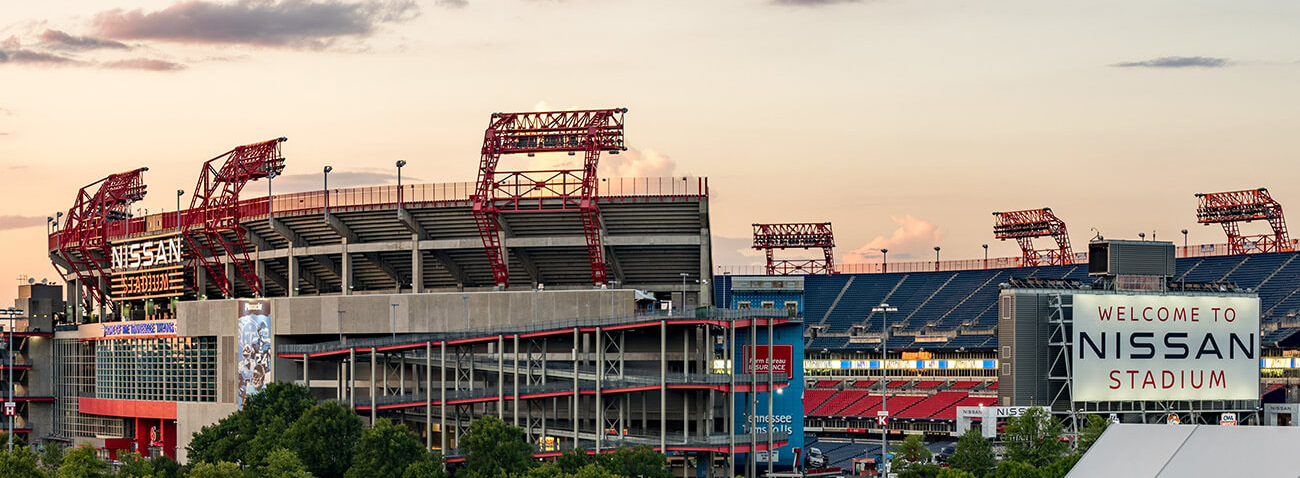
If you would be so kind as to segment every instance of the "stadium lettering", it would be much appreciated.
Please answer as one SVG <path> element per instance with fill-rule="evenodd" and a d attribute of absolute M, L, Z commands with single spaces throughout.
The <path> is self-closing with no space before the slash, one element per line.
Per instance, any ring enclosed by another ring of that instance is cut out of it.
<path fill-rule="evenodd" d="M 159 323 L 118 324 L 102 325 L 102 335 L 106 337 L 120 335 L 168 334 L 175 334 L 175 323 L 171 322 L 157 322 Z"/>
<path fill-rule="evenodd" d="M 1228 388 L 1227 378 L 1224 370 L 1164 370 L 1112 370 L 1109 374 L 1110 383 L 1108 387 L 1112 390 L 1118 390 L 1122 388 L 1138 390 L 1201 389 L 1224 389 Z M 1208 372 L 1208 384 L 1206 376 Z"/>
<path fill-rule="evenodd" d="M 1199 307 L 1158 307 L 1150 306 L 1139 308 L 1131 306 L 1098 306 L 1098 319 L 1103 322 L 1111 321 L 1120 322 L 1200 322 L 1201 311 Z M 1210 310 L 1212 322 L 1232 322 L 1236 320 L 1237 313 L 1235 309 L 1230 307 L 1211 307 Z"/>
<path fill-rule="evenodd" d="M 1164 333 L 1159 341 L 1155 340 L 1156 334 L 1152 332 L 1134 332 L 1128 334 L 1128 340 L 1123 340 L 1123 332 L 1113 332 L 1113 340 L 1108 340 L 1109 333 L 1101 333 L 1094 336 L 1087 332 L 1079 331 L 1078 359 L 1088 359 L 1089 353 L 1097 359 L 1105 360 L 1111 352 L 1110 359 L 1153 359 L 1159 356 L 1164 359 L 1187 359 L 1190 355 L 1189 336 L 1186 332 L 1172 332 Z M 1236 359 L 1238 351 L 1246 359 L 1255 359 L 1255 334 L 1228 333 L 1226 342 L 1228 346 L 1227 359 Z M 1225 356 L 1213 333 L 1205 333 L 1198 342 L 1190 342 L 1199 344 L 1194 359 L 1212 358 L 1223 360 Z"/>

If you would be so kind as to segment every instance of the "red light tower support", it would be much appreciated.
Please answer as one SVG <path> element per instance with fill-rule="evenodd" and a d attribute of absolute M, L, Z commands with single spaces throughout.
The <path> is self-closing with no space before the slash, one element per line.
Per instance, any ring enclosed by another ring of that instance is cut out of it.
<path fill-rule="evenodd" d="M 1022 266 L 1035 266 L 1040 265 L 1039 255 L 1046 253 L 1048 259 L 1046 265 L 1068 265 L 1073 263 L 1073 255 L 1065 223 L 1051 212 L 1050 208 L 1005 212 L 992 212 L 996 218 L 994 228 L 995 238 L 1002 240 L 1015 239 L 1022 250 Z M 1057 248 L 1037 250 L 1033 248 L 1033 238 L 1051 236 L 1057 244 Z"/>
<path fill-rule="evenodd" d="M 836 274 L 833 258 L 834 239 L 831 222 L 817 223 L 753 224 L 753 248 L 766 251 L 766 275 L 818 274 Z M 806 259 L 778 260 L 774 258 L 774 250 L 791 248 L 821 248 L 824 253 L 824 259 Z"/>
<path fill-rule="evenodd" d="M 495 286 L 508 287 L 509 275 L 498 215 L 505 212 L 570 210 L 576 209 L 581 213 L 591 267 L 593 284 L 605 284 L 607 275 L 597 205 L 597 168 L 600 152 L 605 151 L 615 154 L 626 149 L 623 132 L 625 108 L 591 110 L 515 113 L 494 113 L 485 132 L 475 192 L 471 199 L 476 222 L 492 268 Z M 502 155 L 523 153 L 532 154 L 551 152 L 584 153 L 583 170 L 497 171 L 497 165 Z"/>
<path fill-rule="evenodd" d="M 1221 224 L 1228 238 L 1230 254 L 1243 254 L 1249 252 L 1284 252 L 1294 250 L 1294 245 L 1288 236 L 1282 206 L 1270 196 L 1266 188 L 1259 188 L 1254 190 L 1208 193 L 1197 193 L 1198 204 L 1197 213 L 1198 222 L 1207 225 L 1214 223 Z M 1239 222 L 1249 222 L 1256 220 L 1267 220 L 1274 234 L 1253 235 L 1245 236 L 1240 235 Z"/>
<path fill-rule="evenodd" d="M 288 138 L 281 138 L 237 147 L 205 162 L 195 188 L 190 208 L 183 220 L 182 231 L 194 259 L 200 262 L 226 297 L 235 297 L 232 281 L 224 275 L 219 255 L 226 255 L 256 296 L 265 295 L 248 253 L 244 230 L 240 224 L 239 193 L 248 182 L 280 173 L 285 168 L 279 145 Z M 224 160 L 219 170 L 213 166 L 217 160 Z M 222 233 L 232 233 L 229 237 Z"/>
<path fill-rule="evenodd" d="M 144 198 L 147 190 L 141 175 L 149 168 L 140 168 L 134 170 L 113 174 L 80 189 L 62 230 L 57 233 L 60 237 L 58 252 L 67 263 L 85 291 L 83 304 L 86 310 L 90 310 L 94 303 L 111 306 L 111 300 L 99 284 L 99 278 L 106 278 L 105 269 L 110 267 L 111 250 L 107 239 L 110 228 L 126 228 L 130 216 L 129 205 Z M 97 186 L 93 194 L 88 191 Z"/>

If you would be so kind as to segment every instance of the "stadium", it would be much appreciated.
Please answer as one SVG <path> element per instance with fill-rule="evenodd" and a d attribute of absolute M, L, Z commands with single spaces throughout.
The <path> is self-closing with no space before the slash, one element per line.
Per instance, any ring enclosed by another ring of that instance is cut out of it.
<path fill-rule="evenodd" d="M 1045 209 L 994 213 L 994 238 L 1019 242 L 1021 257 L 871 264 L 836 264 L 831 223 L 754 224 L 754 248 L 766 253 L 766 266 L 726 266 L 712 263 L 708 178 L 597 178 L 599 156 L 623 151 L 623 109 L 492 114 L 475 182 L 378 186 L 254 197 L 245 186 L 274 179 L 289 163 L 285 138 L 239 146 L 204 163 L 189 206 L 174 212 L 132 218 L 129 206 L 147 193 L 144 168 L 108 176 L 83 188 L 49 237 L 48 255 L 65 282 L 24 286 L 8 328 L 21 358 L 12 361 L 18 431 L 30 440 L 92 445 L 109 458 L 122 449 L 184 458 L 189 435 L 231 413 L 269 381 L 298 382 L 322 400 L 340 400 L 370 422 L 383 416 L 405 424 L 455 463 L 457 439 L 473 418 L 492 414 L 523 428 L 541 458 L 578 446 L 597 453 L 625 445 L 651 445 L 682 471 L 691 459 L 707 477 L 799 468 L 810 448 L 820 449 L 830 467 L 864 471 L 880 455 L 880 436 L 922 435 L 934 443 L 948 441 L 977 421 L 987 430 L 1020 407 L 1045 406 L 1069 423 L 1080 413 L 1101 413 L 1132 423 L 1211 422 L 1233 412 L 1246 424 L 1296 425 L 1295 369 L 1300 339 L 1300 265 L 1278 204 L 1263 189 L 1198 195 L 1198 221 L 1224 226 L 1227 242 L 1203 245 L 1094 237 L 1085 252 L 1074 252 L 1063 221 Z M 1093 357 L 1079 356 L 1079 333 L 1103 338 L 1112 328 L 1085 329 L 1089 308 L 1115 300 L 1136 300 L 1116 307 L 1233 307 L 1240 348 L 1225 340 L 1215 346 L 1231 379 L 1230 389 L 1161 394 L 1136 385 L 1127 399 L 1099 398 L 1089 367 L 1112 367 L 1101 343 Z M 500 171 L 495 167 L 503 154 L 582 154 L 582 170 Z M 1240 235 L 1238 222 L 1268 221 L 1273 233 L 1261 237 Z M 822 251 L 816 258 L 779 259 L 786 249 Z M 1034 238 L 1056 246 L 1037 250 Z"/>

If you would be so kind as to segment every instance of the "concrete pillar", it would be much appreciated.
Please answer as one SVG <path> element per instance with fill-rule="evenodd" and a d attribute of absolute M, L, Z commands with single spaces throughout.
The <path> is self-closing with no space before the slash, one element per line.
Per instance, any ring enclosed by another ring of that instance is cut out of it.
<path fill-rule="evenodd" d="M 303 358 L 303 375 L 304 385 L 310 392 L 311 382 L 310 384 L 309 365 L 309 358 L 308 354 L 304 353 Z"/>
<path fill-rule="evenodd" d="M 207 276 L 206 269 L 200 262 L 196 260 L 194 273 L 195 281 L 195 288 L 197 296 L 201 298 L 205 297 L 206 295 Z"/>
<path fill-rule="evenodd" d="M 604 413 L 604 403 L 602 395 L 604 368 L 603 334 L 602 327 L 597 326 L 595 329 L 595 346 L 596 358 L 595 381 L 595 416 L 596 422 L 595 433 L 596 431 L 595 450 L 598 457 L 601 452 L 602 448 L 602 442 L 605 434 Z"/>
<path fill-rule="evenodd" d="M 504 421 L 504 385 L 505 379 L 504 356 L 504 336 L 499 334 L 496 349 L 498 360 L 497 406 L 497 412 L 498 418 Z"/>
<path fill-rule="evenodd" d="M 425 350 L 426 354 L 426 359 L 425 363 L 426 367 L 425 382 L 426 408 L 426 449 L 433 450 L 432 431 L 432 398 L 431 381 L 432 373 L 431 342 L 426 342 Z"/>
<path fill-rule="evenodd" d="M 268 296 L 267 287 L 267 279 L 265 261 L 260 259 L 261 252 L 257 251 L 253 264 L 254 266 L 254 273 L 262 287 L 262 296 Z"/>
<path fill-rule="evenodd" d="M 348 390 L 348 401 L 355 412 L 356 408 L 355 403 L 355 392 L 356 386 L 355 382 L 356 362 L 356 348 L 349 348 Z"/>
<path fill-rule="evenodd" d="M 370 369 L 369 392 L 371 408 L 370 409 L 371 426 L 373 426 L 377 420 L 377 410 L 376 379 L 376 350 L 373 346 L 370 350 Z"/>
<path fill-rule="evenodd" d="M 236 296 L 235 279 L 237 274 L 235 264 L 227 258 L 223 263 L 223 270 L 226 283 L 230 289 L 231 293 L 229 298 L 233 298 Z"/>
<path fill-rule="evenodd" d="M 444 340 L 440 345 L 440 431 L 440 446 L 444 455 L 448 454 L 447 445 L 447 423 L 446 418 L 447 414 L 446 403 L 446 344 Z"/>
<path fill-rule="evenodd" d="M 351 295 L 353 290 L 352 261 L 349 251 L 349 240 L 344 236 L 341 245 L 341 263 L 340 267 L 342 288 L 342 295 Z"/>
<path fill-rule="evenodd" d="M 661 347 L 660 354 L 660 365 L 661 371 L 660 384 L 660 449 L 661 453 L 666 453 L 666 436 L 667 414 L 666 410 L 667 402 L 667 389 L 666 385 L 667 367 L 667 323 L 666 319 L 661 319 L 661 337 L 659 342 Z"/>
<path fill-rule="evenodd" d="M 296 254 L 296 248 L 291 245 L 288 249 L 288 283 L 289 287 L 288 296 L 295 297 L 299 295 L 299 269 L 300 265 L 299 260 Z"/>
<path fill-rule="evenodd" d="M 513 425 L 518 427 L 519 409 L 520 402 L 519 399 L 519 361 L 520 357 L 519 352 L 519 335 L 515 334 L 513 338 L 513 393 L 512 413 L 513 419 Z"/>
<path fill-rule="evenodd" d="M 418 294 L 423 292 L 423 265 L 422 254 L 419 247 L 419 242 L 420 238 L 418 234 L 413 233 L 411 236 L 412 244 L 411 251 L 412 273 L 412 293 Z"/>

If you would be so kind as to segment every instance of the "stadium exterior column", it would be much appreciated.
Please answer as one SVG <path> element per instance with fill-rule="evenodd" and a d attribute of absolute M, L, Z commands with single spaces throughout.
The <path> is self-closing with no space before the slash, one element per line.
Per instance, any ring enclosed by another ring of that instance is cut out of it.
<path fill-rule="evenodd" d="M 268 296 L 265 284 L 267 283 L 266 276 L 266 270 L 265 261 L 261 260 L 260 257 L 263 252 L 259 249 L 254 257 L 254 272 L 260 283 L 263 284 L 263 296 Z"/>
<path fill-rule="evenodd" d="M 690 403 L 691 391 L 688 389 L 683 391 L 683 404 L 682 409 L 683 415 L 682 419 L 683 429 L 683 439 L 685 443 L 689 439 Z M 683 329 L 683 378 L 684 382 L 689 382 L 689 339 L 692 330 L 689 326 Z M 685 304 L 685 296 L 683 296 L 683 304 Z"/>
<path fill-rule="evenodd" d="M 107 321 L 105 314 L 105 304 L 103 300 L 98 303 L 98 313 L 99 321 L 103 322 Z M 98 280 L 99 290 L 103 291 L 108 290 L 106 281 L 104 276 L 100 276 L 95 279 L 97 282 Z"/>
<path fill-rule="evenodd" d="M 595 346 L 596 358 L 595 381 L 595 401 L 596 433 L 595 448 L 596 456 L 600 456 L 605 430 L 602 390 L 604 372 L 603 337 L 603 332 L 601 327 L 597 326 L 595 329 Z"/>
<path fill-rule="evenodd" d="M 447 416 L 446 403 L 446 342 L 445 340 L 440 343 L 440 440 L 440 445 L 443 455 L 447 455 L 447 437 L 446 418 Z M 446 466 L 444 460 L 444 471 Z"/>
<path fill-rule="evenodd" d="M 750 370 L 749 375 L 751 381 L 746 405 L 748 413 L 747 424 L 748 433 L 750 437 L 750 444 L 748 456 L 750 469 L 747 476 L 756 476 L 757 470 L 757 455 L 756 451 L 757 443 L 757 436 L 754 429 L 755 421 L 755 415 L 757 415 L 757 395 L 756 391 L 758 384 L 756 370 Z M 754 349 L 757 342 L 757 319 L 752 316 L 749 320 L 750 337 L 748 343 L 750 349 L 750 353 L 756 355 Z"/>
<path fill-rule="evenodd" d="M 194 272 L 196 292 L 200 298 L 205 299 L 206 293 L 207 274 L 204 266 L 196 261 Z M 78 297 L 78 305 L 80 302 L 80 297 Z M 78 290 L 78 296 L 80 296 L 80 290 Z M 285 294 L 289 294 L 288 290 Z"/>
<path fill-rule="evenodd" d="M 735 416 L 736 385 L 734 372 L 735 366 L 734 362 L 735 342 L 735 318 L 733 317 L 728 320 L 729 328 L 729 345 L 727 348 L 726 362 L 728 365 L 728 371 L 730 386 L 728 397 L 728 414 L 729 442 L 730 454 L 728 458 L 729 469 L 728 474 L 734 474 L 735 470 L 735 455 L 736 451 L 735 444 L 736 429 Z"/>
<path fill-rule="evenodd" d="M 355 398 L 355 390 L 356 386 L 355 382 L 356 362 L 356 347 L 349 348 L 349 362 L 348 385 L 348 401 L 353 410 L 356 411 Z"/>
<path fill-rule="evenodd" d="M 349 241 L 347 237 L 342 237 L 340 257 L 341 261 L 341 287 L 343 295 L 351 295 L 353 290 L 353 284 L 352 263 L 351 256 L 349 252 Z"/>
<path fill-rule="evenodd" d="M 309 372 L 309 354 L 305 353 L 303 355 L 303 374 L 304 386 L 310 391 L 311 388 Z"/>
<path fill-rule="evenodd" d="M 505 380 L 504 357 L 504 335 L 499 334 L 496 349 L 498 360 L 497 413 L 499 419 L 504 420 L 504 384 Z"/>
<path fill-rule="evenodd" d="M 667 388 L 666 384 L 667 364 L 667 319 L 661 319 L 661 334 L 660 343 L 661 347 L 660 356 L 661 373 L 660 380 L 660 452 L 667 454 L 666 441 Z"/>
<path fill-rule="evenodd" d="M 433 449 L 432 434 L 432 391 L 431 389 L 432 381 L 431 341 L 425 344 L 426 359 L 425 362 L 426 367 L 425 380 L 426 410 L 425 416 L 426 420 L 425 435 L 426 433 L 426 447 L 429 451 Z"/>
<path fill-rule="evenodd" d="M 578 356 L 580 336 L 580 329 L 576 326 L 573 330 L 573 348 L 572 352 L 573 364 L 573 382 L 572 411 L 571 420 L 573 424 L 574 447 L 577 448 L 579 439 L 579 400 L 580 396 L 579 383 L 579 363 Z"/>
<path fill-rule="evenodd" d="M 707 279 L 712 277 L 711 248 L 711 236 L 708 211 L 708 203 L 707 199 L 702 199 L 699 204 L 701 221 L 700 240 L 700 271 L 699 269 L 700 284 L 698 306 L 705 307 L 711 304 L 712 296 L 710 289 L 713 285 Z M 685 303 L 685 297 L 683 297 L 683 306 Z"/>
<path fill-rule="evenodd" d="M 411 250 L 412 276 L 411 281 L 412 293 L 418 294 L 423 292 L 423 266 L 422 255 L 419 246 L 420 236 L 414 232 L 411 236 L 412 245 Z"/>
<path fill-rule="evenodd" d="M 513 425 L 518 427 L 519 403 L 519 335 L 515 334 L 513 338 L 513 388 L 512 411 Z"/>
<path fill-rule="evenodd" d="M 768 463 L 768 470 L 771 471 L 773 463 L 772 452 L 773 448 L 773 417 L 774 411 L 773 400 L 775 391 L 774 386 L 773 368 L 774 354 L 773 350 L 774 334 L 773 323 L 775 319 L 768 317 L 767 322 L 768 341 L 767 362 L 767 378 L 768 386 L 767 397 L 768 405 L 766 425 L 767 437 Z"/>
<path fill-rule="evenodd" d="M 398 395 L 403 397 L 406 393 L 406 388 L 405 371 L 406 367 L 405 356 L 406 351 L 404 350 L 399 353 L 399 388 Z"/>
<path fill-rule="evenodd" d="M 371 346 L 370 353 L 370 382 L 369 386 L 370 408 L 371 422 L 370 424 L 373 428 L 377 420 L 376 369 L 376 349 Z"/>
<path fill-rule="evenodd" d="M 299 261 L 294 247 L 291 243 L 288 248 L 288 282 L 289 290 L 285 292 L 289 297 L 294 297 L 298 296 L 299 282 Z"/>
<path fill-rule="evenodd" d="M 234 284 L 236 272 L 235 271 L 235 264 L 231 261 L 226 261 L 223 265 L 223 269 L 225 276 L 225 280 L 228 285 L 231 289 L 232 295 L 236 289 Z"/>

